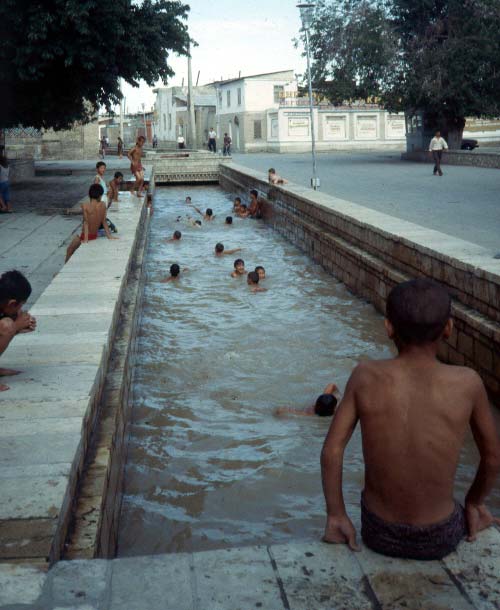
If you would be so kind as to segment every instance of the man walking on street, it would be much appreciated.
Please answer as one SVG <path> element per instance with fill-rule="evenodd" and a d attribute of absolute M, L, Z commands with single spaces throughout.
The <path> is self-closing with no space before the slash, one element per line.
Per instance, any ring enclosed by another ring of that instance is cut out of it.
<path fill-rule="evenodd" d="M 443 150 L 448 150 L 448 146 L 445 140 L 441 136 L 439 129 L 435 134 L 430 143 L 429 148 L 429 152 L 431 152 L 435 163 L 434 167 L 433 174 L 441 176 L 443 175 L 441 168 L 441 161 Z"/>
<path fill-rule="evenodd" d="M 212 126 L 208 134 L 208 146 L 209 150 L 215 153 L 216 153 L 216 133 L 213 128 Z"/>
<path fill-rule="evenodd" d="M 223 154 L 224 156 L 231 155 L 231 143 L 232 141 L 230 136 L 226 133 L 224 134 L 223 147 Z"/>

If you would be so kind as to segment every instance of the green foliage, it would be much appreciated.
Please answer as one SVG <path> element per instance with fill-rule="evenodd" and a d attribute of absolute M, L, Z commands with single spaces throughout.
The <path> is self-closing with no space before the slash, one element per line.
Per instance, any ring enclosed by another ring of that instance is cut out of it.
<path fill-rule="evenodd" d="M 451 129 L 462 130 L 466 116 L 500 117 L 500 0 L 339 0 L 335 2 L 323 0 L 318 6 L 311 36 L 314 84 L 335 103 L 375 97 L 391 111 L 407 111 L 424 110 L 430 123 L 444 123 Z"/>
<path fill-rule="evenodd" d="M 0 5 L 0 101 L 0 126 L 5 127 L 21 125 L 60 129 L 69 127 L 76 121 L 89 121 L 100 106 L 110 109 L 120 101 L 119 77 L 136 87 L 141 78 L 151 86 L 160 78 L 165 81 L 173 72 L 167 63 L 168 53 L 186 54 L 189 41 L 185 20 L 189 7 L 177 1 L 161 0 L 145 0 L 140 4 L 127 0 L 109 0 L 105 2 L 93 0 L 1 0 Z"/>

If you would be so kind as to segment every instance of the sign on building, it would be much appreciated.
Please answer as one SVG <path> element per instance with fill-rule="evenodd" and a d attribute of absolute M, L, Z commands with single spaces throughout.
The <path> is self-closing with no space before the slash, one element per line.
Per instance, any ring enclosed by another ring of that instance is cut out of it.
<path fill-rule="evenodd" d="M 288 117 L 288 135 L 293 136 L 309 136 L 309 117 L 306 116 L 302 117 Z"/>
<path fill-rule="evenodd" d="M 374 140 L 378 138 L 378 121 L 377 116 L 361 115 L 356 117 L 355 130 L 355 138 L 359 140 Z"/>
<path fill-rule="evenodd" d="M 347 116 L 339 116 L 332 115 L 326 116 L 325 127 L 325 139 L 332 140 L 343 140 L 347 139 Z"/>

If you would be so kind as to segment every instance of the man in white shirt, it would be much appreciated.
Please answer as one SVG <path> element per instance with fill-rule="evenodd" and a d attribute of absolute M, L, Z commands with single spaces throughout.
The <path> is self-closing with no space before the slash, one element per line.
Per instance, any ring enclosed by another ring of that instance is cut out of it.
<path fill-rule="evenodd" d="M 208 147 L 212 152 L 216 153 L 216 133 L 212 126 L 208 134 Z"/>
<path fill-rule="evenodd" d="M 435 163 L 434 168 L 433 174 L 441 176 L 443 175 L 441 168 L 441 161 L 443 150 L 448 150 L 448 146 L 444 138 L 442 138 L 439 129 L 435 134 L 430 143 L 429 148 L 429 152 L 431 152 Z"/>
<path fill-rule="evenodd" d="M 177 144 L 179 149 L 184 149 L 185 147 L 185 141 L 184 137 L 180 134 L 177 139 Z"/>

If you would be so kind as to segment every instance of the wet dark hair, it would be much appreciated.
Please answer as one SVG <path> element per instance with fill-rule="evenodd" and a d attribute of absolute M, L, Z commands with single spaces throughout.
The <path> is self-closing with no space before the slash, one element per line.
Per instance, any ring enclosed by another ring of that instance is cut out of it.
<path fill-rule="evenodd" d="M 253 271 L 248 273 L 247 278 L 251 280 L 252 282 L 253 283 L 258 284 L 259 282 L 259 276 L 257 272 Z"/>
<path fill-rule="evenodd" d="M 90 199 L 100 199 L 104 193 L 104 191 L 103 187 L 99 184 L 92 184 L 89 189 L 88 195 L 89 194 Z"/>
<path fill-rule="evenodd" d="M 258 197 L 258 191 L 254 189 L 252 189 L 251 191 L 250 189 L 250 194 L 254 195 L 254 196 Z"/>
<path fill-rule="evenodd" d="M 27 301 L 32 291 L 30 283 L 22 273 L 16 270 L 12 270 L 4 273 L 0 276 L 0 303 L 4 303 L 10 300 L 14 300 L 19 303 Z"/>
<path fill-rule="evenodd" d="M 119 178 L 123 178 L 123 173 L 118 171 L 116 173 L 115 171 L 114 177 L 115 179 Z"/>
<path fill-rule="evenodd" d="M 231 224 L 233 223 L 233 219 L 232 216 L 227 216 L 225 220 L 226 225 L 227 224 Z"/>
<path fill-rule="evenodd" d="M 186 200 L 192 201 L 190 200 L 192 200 L 190 196 L 186 196 Z"/>
<path fill-rule="evenodd" d="M 103 166 L 106 167 L 106 163 L 102 161 L 100 161 L 96 163 L 96 169 L 98 169 Z"/>
<path fill-rule="evenodd" d="M 386 316 L 393 326 L 395 334 L 395 342 L 405 345 L 410 344 L 423 344 L 437 341 L 441 336 L 451 313 L 451 298 L 445 289 L 435 282 L 427 279 L 417 279 L 401 283 L 393 288 L 388 297 L 386 307 Z"/>
<path fill-rule="evenodd" d="M 237 265 L 242 264 L 244 265 L 244 263 L 243 259 L 239 258 L 234 261 L 234 268 L 238 267 L 237 266 Z"/>
<path fill-rule="evenodd" d="M 182 235 L 183 234 L 179 231 L 178 230 L 174 231 L 173 237 L 176 239 L 181 239 Z"/>
<path fill-rule="evenodd" d="M 255 268 L 255 272 L 258 272 L 260 269 L 264 271 L 265 273 L 265 268 L 262 266 L 256 266 Z"/>
<path fill-rule="evenodd" d="M 218 253 L 222 253 L 224 250 L 224 246 L 221 242 L 217 243 L 215 247 L 215 251 Z"/>
<path fill-rule="evenodd" d="M 180 268 L 178 264 L 172 264 L 170 268 L 170 273 L 172 277 L 176 277 L 178 276 L 180 272 Z"/>
<path fill-rule="evenodd" d="M 268 173 L 276 173 L 276 170 L 273 168 L 269 168 Z"/>
<path fill-rule="evenodd" d="M 239 197 L 235 197 L 234 202 L 234 203 L 239 202 L 241 205 L 241 198 Z"/>
<path fill-rule="evenodd" d="M 247 209 L 247 205 L 246 204 L 242 204 L 242 206 L 241 207 L 246 210 Z"/>
<path fill-rule="evenodd" d="M 211 208 L 207 208 L 206 213 L 207 216 L 212 216 L 213 214 L 213 212 Z"/>
<path fill-rule="evenodd" d="M 334 414 L 335 408 L 337 404 L 337 399 L 334 395 L 328 394 L 322 394 L 317 398 L 314 409 L 315 414 L 322 417 L 332 416 Z"/>
<path fill-rule="evenodd" d="M 199 225 L 200 227 L 202 224 L 200 220 L 199 220 L 195 220 L 195 224 Z"/>

